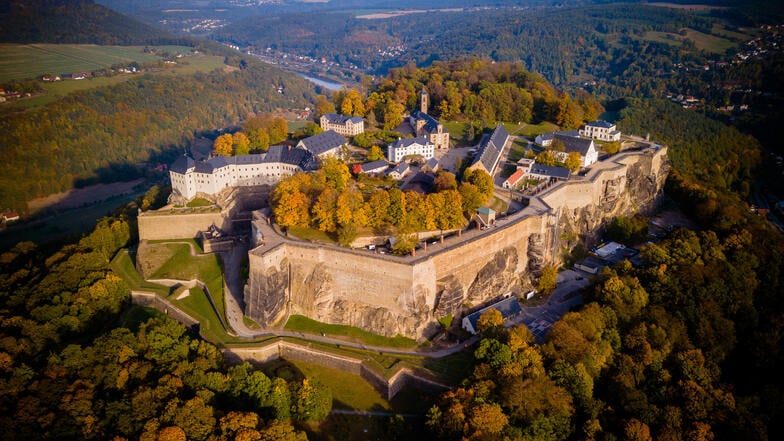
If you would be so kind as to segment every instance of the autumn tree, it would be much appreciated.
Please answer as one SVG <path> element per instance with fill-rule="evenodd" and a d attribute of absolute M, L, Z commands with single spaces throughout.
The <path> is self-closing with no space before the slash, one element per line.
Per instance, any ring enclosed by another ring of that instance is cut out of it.
<path fill-rule="evenodd" d="M 457 182 L 456 178 L 454 174 L 446 170 L 440 170 L 437 174 L 435 181 L 435 187 L 438 192 L 446 190 L 457 189 Z"/>
<path fill-rule="evenodd" d="M 316 117 L 319 118 L 325 114 L 334 113 L 336 110 L 334 104 L 328 100 L 328 98 L 324 95 L 316 95 L 315 109 Z"/>
<path fill-rule="evenodd" d="M 577 172 L 581 168 L 582 164 L 582 158 L 580 152 L 569 152 L 564 162 L 565 167 L 573 172 Z"/>
<path fill-rule="evenodd" d="M 546 150 L 536 155 L 535 162 L 544 165 L 553 166 L 557 164 L 557 159 L 551 150 Z"/>
<path fill-rule="evenodd" d="M 326 188 L 320 194 L 311 208 L 312 220 L 316 228 L 322 231 L 332 233 L 337 230 L 336 210 L 337 206 L 337 200 L 339 195 L 338 191 L 331 188 Z"/>
<path fill-rule="evenodd" d="M 481 314 L 477 321 L 477 332 L 482 333 L 503 326 L 504 322 L 501 312 L 496 309 L 492 308 Z"/>
<path fill-rule="evenodd" d="M 294 393 L 294 401 L 293 406 L 296 418 L 303 421 L 322 421 L 329 413 L 332 407 L 332 394 L 329 388 L 315 378 L 305 378 Z"/>
<path fill-rule="evenodd" d="M 483 197 L 482 204 L 488 203 L 494 192 L 494 185 L 492 177 L 488 173 L 483 170 L 477 169 L 472 170 L 467 170 L 463 178 L 463 181 L 473 184 L 478 190 Z"/>
<path fill-rule="evenodd" d="M 393 100 L 389 99 L 386 103 L 384 107 L 383 114 L 384 126 L 383 126 L 385 130 L 392 130 L 403 122 L 403 114 L 405 110 L 405 106 Z"/>
<path fill-rule="evenodd" d="M 548 266 L 543 268 L 539 276 L 537 284 L 537 290 L 540 294 L 545 295 L 549 294 L 555 289 L 556 285 L 556 281 L 558 273 L 557 271 L 557 267 L 553 266 Z"/>
<path fill-rule="evenodd" d="M 216 154 L 224 156 L 229 157 L 233 155 L 233 135 L 229 133 L 218 136 L 214 141 L 213 148 Z"/>
<path fill-rule="evenodd" d="M 322 160 L 320 173 L 323 173 L 326 180 L 326 185 L 330 188 L 334 189 L 340 192 L 344 191 L 347 187 L 351 179 L 351 174 L 346 164 L 338 159 L 331 156 L 328 156 Z"/>
<path fill-rule="evenodd" d="M 341 113 L 350 116 L 364 116 L 365 112 L 365 108 L 361 94 L 356 89 L 352 88 L 346 91 L 342 98 L 340 105 Z"/>
<path fill-rule="evenodd" d="M 367 155 L 367 160 L 369 161 L 383 160 L 385 157 L 384 153 L 380 147 L 376 145 L 372 145 Z"/>

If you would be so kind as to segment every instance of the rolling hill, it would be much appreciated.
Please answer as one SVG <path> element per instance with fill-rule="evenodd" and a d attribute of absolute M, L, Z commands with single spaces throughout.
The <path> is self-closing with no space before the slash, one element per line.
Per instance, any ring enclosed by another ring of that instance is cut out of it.
<path fill-rule="evenodd" d="M 170 35 L 115 12 L 90 0 L 9 0 L 0 6 L 0 21 L 3 25 L 0 29 L 0 42 L 15 43 L 86 43 L 108 45 L 132 45 L 174 43 L 176 39 Z"/>

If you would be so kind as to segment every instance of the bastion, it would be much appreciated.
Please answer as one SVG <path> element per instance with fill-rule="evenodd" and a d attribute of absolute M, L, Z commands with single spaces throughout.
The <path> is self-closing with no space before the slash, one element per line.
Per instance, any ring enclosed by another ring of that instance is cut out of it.
<path fill-rule="evenodd" d="M 283 324 L 291 314 L 300 314 L 322 322 L 349 325 L 387 336 L 401 335 L 417 339 L 427 337 L 437 329 L 437 320 L 450 314 L 456 317 L 490 300 L 506 294 L 518 295 L 529 289 L 544 266 L 560 264 L 564 255 L 579 242 L 594 243 L 601 228 L 615 216 L 652 212 L 659 202 L 669 168 L 665 147 L 651 145 L 622 153 L 595 164 L 584 174 L 553 186 L 528 200 L 526 208 L 499 221 L 495 228 L 480 231 L 470 230 L 406 257 L 377 254 L 373 252 L 305 242 L 282 237 L 262 220 L 253 221 L 265 239 L 264 243 L 249 252 L 249 278 L 245 290 L 245 314 L 265 327 Z"/>

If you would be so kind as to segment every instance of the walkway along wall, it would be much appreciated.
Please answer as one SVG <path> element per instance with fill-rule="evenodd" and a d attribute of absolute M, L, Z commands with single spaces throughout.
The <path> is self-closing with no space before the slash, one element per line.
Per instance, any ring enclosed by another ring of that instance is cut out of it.
<path fill-rule="evenodd" d="M 498 222 L 497 227 L 484 231 L 464 231 L 461 238 L 451 238 L 412 257 L 381 255 L 372 252 L 291 240 L 282 237 L 267 225 L 259 225 L 266 242 L 249 253 L 250 273 L 245 292 L 246 314 L 263 326 L 273 326 L 292 314 L 301 314 L 322 322 L 351 325 L 385 336 L 401 335 L 419 339 L 438 329 L 437 319 L 448 314 L 459 316 L 462 311 L 509 292 L 517 294 L 529 288 L 544 266 L 555 264 L 579 241 L 592 242 L 600 230 L 614 217 L 652 210 L 659 201 L 668 170 L 665 148 L 649 148 L 644 150 L 622 153 L 594 165 L 586 175 L 554 186 L 533 198 L 525 209 Z"/>
<path fill-rule="evenodd" d="M 399 370 L 388 380 L 368 367 L 360 360 L 315 349 L 286 341 L 279 340 L 262 347 L 242 348 L 225 348 L 223 351 L 228 361 L 236 363 L 243 361 L 248 361 L 258 363 L 266 363 L 277 359 L 296 360 L 315 364 L 329 368 L 341 370 L 355 375 L 359 375 L 384 396 L 387 400 L 391 400 L 401 390 L 409 385 L 416 384 L 418 388 L 441 393 L 451 387 L 421 376 L 411 369 L 405 368 Z"/>
<path fill-rule="evenodd" d="M 400 369 L 389 380 L 365 365 L 361 360 L 311 348 L 282 340 L 278 340 L 261 346 L 222 349 L 228 362 L 238 363 L 246 360 L 262 364 L 279 359 L 296 360 L 315 364 L 326 367 L 343 371 L 360 376 L 390 401 L 401 390 L 408 385 L 416 384 L 418 388 L 440 392 L 447 390 L 449 386 L 421 376 L 411 369 L 406 368 Z M 152 307 L 171 317 L 186 326 L 192 334 L 199 335 L 199 322 L 189 315 L 155 293 L 142 291 L 131 291 L 132 302 L 137 305 Z"/>

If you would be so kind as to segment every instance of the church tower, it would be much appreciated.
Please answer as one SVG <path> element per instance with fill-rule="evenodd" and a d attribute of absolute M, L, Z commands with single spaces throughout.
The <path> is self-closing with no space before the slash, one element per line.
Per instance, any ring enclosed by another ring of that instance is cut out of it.
<path fill-rule="evenodd" d="M 420 111 L 425 114 L 427 114 L 428 106 L 428 102 L 429 98 L 427 92 L 425 88 L 423 88 L 420 95 Z"/>

